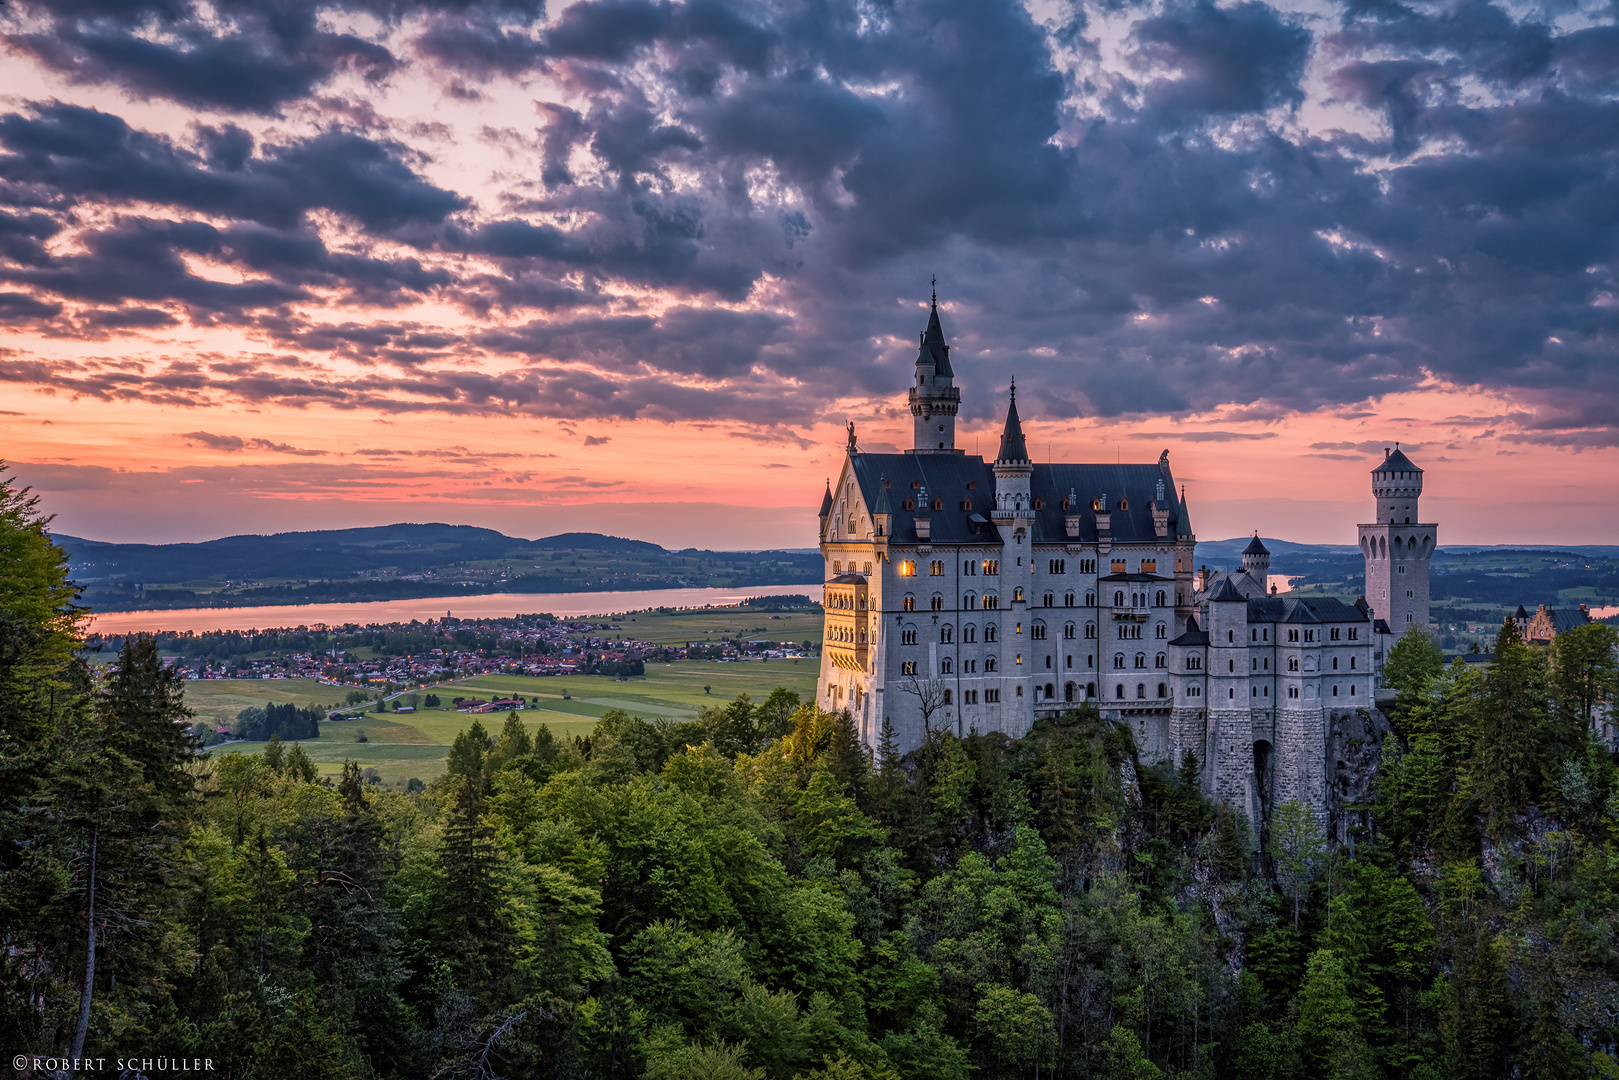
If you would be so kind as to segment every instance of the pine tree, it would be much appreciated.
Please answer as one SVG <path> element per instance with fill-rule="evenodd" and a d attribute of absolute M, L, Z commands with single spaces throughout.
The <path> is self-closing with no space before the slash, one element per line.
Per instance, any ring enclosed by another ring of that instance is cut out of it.
<path fill-rule="evenodd" d="M 1477 706 L 1478 726 L 1471 773 L 1480 811 L 1485 815 L 1488 829 L 1497 834 L 1507 830 L 1536 794 L 1544 744 L 1544 712 L 1538 695 L 1542 684 L 1540 659 L 1519 636 L 1513 619 L 1506 619 L 1498 636 L 1494 663 L 1485 678 L 1483 695 Z"/>

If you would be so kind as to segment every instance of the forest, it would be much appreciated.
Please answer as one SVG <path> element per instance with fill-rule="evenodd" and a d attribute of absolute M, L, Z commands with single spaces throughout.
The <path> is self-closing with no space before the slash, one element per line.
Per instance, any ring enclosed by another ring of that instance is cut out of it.
<path fill-rule="evenodd" d="M 1616 889 L 1619 885 L 1619 792 L 1613 756 L 1591 729 L 1615 691 L 1614 631 L 1598 624 L 1532 649 L 1504 625 L 1491 666 L 1447 664 L 1426 637 L 1410 634 L 1393 650 L 1386 676 L 1398 693 L 1370 820 L 1351 846 L 1330 845 L 1303 806 L 1286 803 L 1258 826 L 1202 797 L 1196 761 L 1145 768 L 1126 729 L 1078 709 L 1019 738 L 935 733 L 913 754 L 861 748 L 849 717 L 801 704 L 787 691 L 717 706 L 684 724 L 607 714 L 587 739 L 563 740 L 510 716 L 494 731 L 473 720 L 455 741 L 445 775 L 419 792 L 377 791 L 356 763 L 322 778 L 295 746 L 207 755 L 191 741 L 184 689 L 149 637 L 127 637 L 114 664 L 87 664 L 76 588 L 33 497 L 0 488 L 0 1025 L 11 1054 L 208 1058 L 220 1077 L 739 1080 L 1013 1077 L 1239 1079 L 1617 1077 Z"/>

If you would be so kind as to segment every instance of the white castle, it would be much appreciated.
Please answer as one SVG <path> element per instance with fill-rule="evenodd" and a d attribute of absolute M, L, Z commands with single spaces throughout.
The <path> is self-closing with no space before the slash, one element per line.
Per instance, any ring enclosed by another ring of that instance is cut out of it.
<path fill-rule="evenodd" d="M 1026 733 L 1038 718 L 1090 701 L 1105 717 L 1130 724 L 1145 761 L 1179 763 L 1195 754 L 1206 793 L 1261 822 L 1282 802 L 1300 800 L 1340 832 L 1356 797 L 1343 759 L 1371 733 L 1377 674 L 1394 630 L 1428 626 L 1428 574 L 1437 526 L 1419 523 L 1422 472 L 1396 448 L 1373 473 L 1377 521 L 1359 526 L 1368 595 L 1351 605 L 1332 598 L 1279 596 L 1267 582 L 1270 554 L 1256 536 L 1243 553 L 1241 571 L 1210 574 L 1194 570 L 1195 533 L 1165 451 L 1154 464 L 1034 464 L 1030 459 L 1012 388 L 998 454 L 993 463 L 955 448 L 954 423 L 961 402 L 934 298 L 910 393 L 914 446 L 903 454 L 867 454 L 858 448 L 852 423 L 843 467 L 821 502 L 820 545 L 826 565 L 824 647 L 817 694 L 821 707 L 850 711 L 865 745 L 875 748 L 887 721 L 902 753 L 922 744 L 926 731 Z"/>

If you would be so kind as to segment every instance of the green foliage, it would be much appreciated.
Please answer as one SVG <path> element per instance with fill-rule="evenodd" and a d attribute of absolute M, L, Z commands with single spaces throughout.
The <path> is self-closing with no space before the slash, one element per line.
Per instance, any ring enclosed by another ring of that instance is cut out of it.
<path fill-rule="evenodd" d="M 1352 852 L 1330 846 L 1324 824 L 1297 802 L 1275 807 L 1261 829 L 1205 797 L 1199 761 L 1145 762 L 1129 731 L 1086 707 L 1040 721 L 1025 736 L 939 731 L 905 755 L 886 723 L 868 751 L 848 713 L 824 711 L 786 691 L 720 703 L 681 723 L 608 713 L 588 740 L 563 740 L 511 713 L 494 736 L 475 720 L 454 740 L 443 779 L 400 793 L 381 790 L 355 761 L 323 781 L 300 744 L 257 706 L 245 719 L 267 735 L 262 751 L 203 758 L 189 734 L 183 690 L 149 639 L 133 638 L 100 676 L 75 659 L 71 590 L 33 512 L 0 485 L 0 547 L 29 569 L 0 593 L 0 939 L 0 1023 L 21 1052 L 62 1053 L 80 1037 L 87 1055 L 143 1044 L 229 1061 L 234 1075 L 364 1078 L 487 1076 L 877 1080 L 1008 1078 L 1568 1077 L 1611 1074 L 1613 942 L 1619 939 L 1619 792 L 1613 758 L 1587 727 L 1611 695 L 1611 637 L 1569 634 L 1542 652 L 1504 631 L 1494 666 L 1445 666 L 1420 634 L 1400 639 L 1388 668 L 1397 690 L 1370 827 Z"/>

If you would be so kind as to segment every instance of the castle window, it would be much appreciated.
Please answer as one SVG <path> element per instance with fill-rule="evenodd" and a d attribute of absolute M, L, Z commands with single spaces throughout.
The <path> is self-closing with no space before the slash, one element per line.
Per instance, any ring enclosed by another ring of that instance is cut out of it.
<path fill-rule="evenodd" d="M 941 627 L 940 636 L 941 643 L 948 644 L 952 643 L 953 639 L 953 628 L 947 624 Z"/>
<path fill-rule="evenodd" d="M 1356 670 L 1356 657 L 1352 655 L 1349 659 L 1349 666 L 1350 670 Z"/>
<path fill-rule="evenodd" d="M 951 689 L 947 688 L 943 690 L 943 704 L 950 705 L 953 703 L 953 693 Z M 948 668 L 944 669 L 948 671 Z"/>
<path fill-rule="evenodd" d="M 976 704 L 978 699 L 978 692 L 975 690 L 965 690 L 963 696 L 963 704 Z"/>
<path fill-rule="evenodd" d="M 983 632 L 983 640 L 987 643 L 991 643 L 997 641 L 997 629 L 995 624 L 991 623 L 986 625 Z"/>
<path fill-rule="evenodd" d="M 914 561 L 908 560 L 902 560 L 899 566 L 899 575 L 908 577 L 915 575 L 915 565 Z"/>
<path fill-rule="evenodd" d="M 993 672 L 997 670 L 997 659 L 992 656 L 984 658 L 984 670 L 987 672 Z"/>
<path fill-rule="evenodd" d="M 1096 625 L 1093 623 L 1087 623 L 1085 629 L 1085 639 L 1092 640 L 1096 639 Z"/>
<path fill-rule="evenodd" d="M 948 657 L 943 657 L 940 662 L 940 670 L 942 674 L 951 674 L 953 669 L 953 664 L 952 659 Z"/>
<path fill-rule="evenodd" d="M 1114 607 L 1121 607 L 1125 606 L 1125 595 L 1123 591 L 1116 591 L 1114 601 Z"/>
<path fill-rule="evenodd" d="M 984 699 L 986 703 L 998 703 L 1000 700 L 1000 695 L 1001 691 L 998 689 L 986 689 L 984 692 Z"/>
<path fill-rule="evenodd" d="M 1339 692 L 1339 687 L 1335 683 L 1332 688 L 1332 696 L 1338 696 Z"/>
<path fill-rule="evenodd" d="M 1117 574 L 1126 572 L 1126 561 L 1121 558 L 1115 558 L 1111 560 L 1111 573 Z"/>
<path fill-rule="evenodd" d="M 942 596 L 935 594 L 930 601 L 931 610 L 935 611 L 939 611 L 943 610 L 944 604 Z"/>
<path fill-rule="evenodd" d="M 1157 697 L 1161 699 L 1168 697 L 1168 692 L 1167 685 L 1163 683 L 1159 683 L 1157 687 Z"/>
<path fill-rule="evenodd" d="M 1064 607 L 1074 607 L 1075 594 L 1071 592 L 1064 594 Z"/>
<path fill-rule="evenodd" d="M 1065 656 L 1065 667 L 1068 669 L 1072 669 L 1073 665 L 1073 657 L 1071 654 Z"/>
<path fill-rule="evenodd" d="M 902 674 L 913 676 L 917 674 L 917 662 L 913 661 L 907 661 L 902 664 Z"/>
<path fill-rule="evenodd" d="M 1201 658 L 1197 656 L 1193 655 L 1187 657 L 1187 662 L 1186 664 L 1187 670 L 1201 670 Z"/>
<path fill-rule="evenodd" d="M 1091 607 L 1095 606 L 1095 594 L 1088 592 L 1085 595 L 1085 607 Z"/>
<path fill-rule="evenodd" d="M 943 511 L 943 500 L 937 498 L 933 500 L 932 507 L 934 511 Z"/>
<path fill-rule="evenodd" d="M 903 506 L 906 511 L 915 511 L 915 500 L 911 498 L 908 498 L 904 501 Z"/>
<path fill-rule="evenodd" d="M 1297 658 L 1290 658 L 1288 661 L 1288 671 L 1299 671 L 1299 662 Z"/>
<path fill-rule="evenodd" d="M 1156 594 L 1156 606 L 1162 607 L 1167 605 L 1166 604 L 1167 595 L 1165 590 L 1158 590 Z"/>
<path fill-rule="evenodd" d="M 1121 498 L 1119 502 L 1119 508 L 1121 511 L 1128 510 L 1129 507 L 1128 498 Z"/>
<path fill-rule="evenodd" d="M 1155 636 L 1158 640 L 1163 640 L 1167 638 L 1167 626 L 1163 622 L 1156 625 Z"/>
<path fill-rule="evenodd" d="M 1147 659 L 1145 653 L 1137 653 L 1134 659 L 1134 665 L 1136 669 L 1145 669 L 1147 665 L 1146 662 Z"/>
<path fill-rule="evenodd" d="M 998 596 L 993 594 L 987 594 L 982 597 L 982 608 L 991 610 L 998 609 Z"/>
<path fill-rule="evenodd" d="M 1167 667 L 1167 658 L 1165 653 L 1158 653 L 1155 658 L 1154 666 L 1157 668 L 1162 669 Z"/>
<path fill-rule="evenodd" d="M 1288 629 L 1288 642 L 1299 642 L 1299 631 L 1296 629 Z"/>
<path fill-rule="evenodd" d="M 1138 683 L 1136 689 L 1136 695 L 1137 699 L 1146 699 L 1146 691 L 1145 684 Z"/>
<path fill-rule="evenodd" d="M 961 505 L 961 509 L 967 512 L 971 512 L 972 508 L 972 500 L 968 498 L 962 501 Z"/>
<path fill-rule="evenodd" d="M 1015 694 L 1018 698 L 1023 696 L 1023 687 L 1020 685 L 1015 688 Z"/>
<path fill-rule="evenodd" d="M 962 573 L 966 576 L 972 576 L 976 574 L 977 563 L 973 560 L 967 560 L 964 564 Z"/>
<path fill-rule="evenodd" d="M 906 595 L 902 600 L 902 611 L 915 611 L 915 598 L 911 595 Z"/>
<path fill-rule="evenodd" d="M 1043 595 L 1042 600 L 1043 607 L 1053 607 L 1055 598 L 1054 594 L 1048 592 Z"/>
<path fill-rule="evenodd" d="M 1096 573 L 1096 559 L 1081 560 L 1081 573 Z"/>
<path fill-rule="evenodd" d="M 1125 698 L 1125 688 L 1123 684 L 1118 684 L 1116 687 L 1116 700 L 1122 700 Z"/>
<path fill-rule="evenodd" d="M 1064 640 L 1073 640 L 1076 636 L 1076 629 L 1075 624 L 1071 623 L 1064 624 L 1063 635 Z"/>
<path fill-rule="evenodd" d="M 1125 658 L 1124 654 L 1115 654 L 1113 666 L 1115 670 L 1121 670 L 1125 668 Z"/>
<path fill-rule="evenodd" d="M 976 595 L 970 592 L 964 595 L 963 602 L 963 609 L 970 610 L 976 606 Z"/>
<path fill-rule="evenodd" d="M 1297 686 L 1288 687 L 1288 697 L 1295 700 L 1299 696 Z"/>
<path fill-rule="evenodd" d="M 963 642 L 970 644 L 976 642 L 976 628 L 971 623 L 963 628 Z"/>
<path fill-rule="evenodd" d="M 1340 639 L 1340 629 L 1336 627 L 1330 629 L 1330 640 L 1336 641 Z"/>
<path fill-rule="evenodd" d="M 1072 682 L 1067 682 L 1064 687 L 1064 702 L 1073 702 L 1075 699 L 1076 684 Z"/>
<path fill-rule="evenodd" d="M 913 628 L 908 628 L 901 631 L 901 645 L 915 645 L 917 642 L 917 631 Z"/>
<path fill-rule="evenodd" d="M 1139 570 L 1143 573 L 1156 573 L 1156 559 L 1142 559 Z"/>
<path fill-rule="evenodd" d="M 1045 640 L 1047 635 L 1045 623 L 1041 622 L 1035 622 L 1031 624 L 1030 633 L 1031 640 Z"/>
<path fill-rule="evenodd" d="M 1348 639 L 1352 641 L 1358 640 L 1358 628 L 1354 627 L 1350 627 L 1348 633 Z"/>
<path fill-rule="evenodd" d="M 1335 656 L 1332 661 L 1332 666 L 1333 670 L 1337 670 L 1339 667 L 1339 659 Z"/>
<path fill-rule="evenodd" d="M 1013 598 L 1014 602 L 1021 602 L 1024 600 L 1022 587 L 1014 587 L 1014 594 Z"/>
<path fill-rule="evenodd" d="M 1043 510 L 1043 500 L 1037 497 L 1033 501 L 1032 506 L 1034 510 L 1039 511 Z"/>
<path fill-rule="evenodd" d="M 1049 561 L 1048 572 L 1052 574 L 1064 574 L 1066 571 L 1066 560 L 1060 559 L 1053 559 Z"/>
<path fill-rule="evenodd" d="M 839 573 L 842 569 L 842 564 L 840 560 L 834 560 L 833 565 L 833 569 L 834 573 Z"/>
<path fill-rule="evenodd" d="M 1349 688 L 1349 696 L 1356 696 L 1356 684 L 1351 684 Z"/>
<path fill-rule="evenodd" d="M 1234 631 L 1228 630 L 1228 643 L 1234 642 Z"/>
<path fill-rule="evenodd" d="M 998 575 L 998 560 L 984 560 L 982 564 L 982 570 L 985 575 Z"/>
<path fill-rule="evenodd" d="M 943 576 L 944 572 L 944 563 L 939 560 L 934 560 L 930 562 L 930 576 Z"/>

